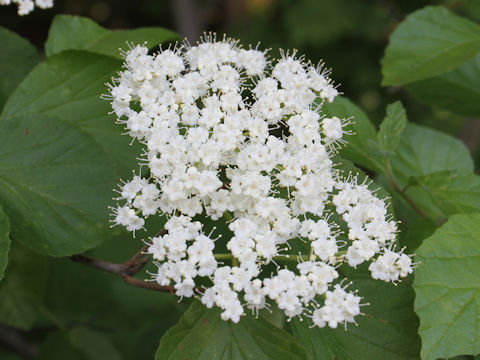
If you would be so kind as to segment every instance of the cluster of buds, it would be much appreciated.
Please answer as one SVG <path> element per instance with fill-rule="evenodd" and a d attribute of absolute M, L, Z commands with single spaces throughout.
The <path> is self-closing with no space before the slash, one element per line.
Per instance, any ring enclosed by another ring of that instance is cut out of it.
<path fill-rule="evenodd" d="M 148 250 L 158 267 L 153 279 L 162 285 L 172 286 L 179 297 L 198 296 L 207 307 L 217 306 L 222 309 L 222 319 L 238 322 L 247 310 L 257 312 L 275 302 L 287 317 L 310 316 L 314 325 L 335 327 L 350 322 L 360 313 L 361 299 L 354 291 L 347 291 L 337 271 L 343 264 L 354 268 L 367 261 L 373 278 L 395 282 L 413 271 L 411 258 L 401 252 L 393 252 L 398 225 L 388 214 L 385 201 L 376 197 L 367 184 L 336 169 L 331 157 L 344 142 L 346 119 L 325 116 L 322 112 L 323 102 L 332 102 L 338 93 L 323 65 L 315 66 L 293 53 L 282 52 L 280 59 L 273 59 L 257 48 L 242 48 L 237 41 L 225 38 L 217 42 L 214 36 L 206 36 L 199 44 L 192 46 L 186 43 L 150 55 L 146 46 L 135 46 L 125 53 L 124 69 L 109 87 L 112 108 L 130 136 L 146 147 L 140 164 L 149 168 L 148 177 L 135 176 L 120 187 L 117 207 L 113 209 L 115 223 L 135 232 L 143 228 L 147 216 L 166 216 L 165 234 L 147 240 L 150 245 Z M 226 229 L 220 234 L 203 232 L 205 219 Z"/>

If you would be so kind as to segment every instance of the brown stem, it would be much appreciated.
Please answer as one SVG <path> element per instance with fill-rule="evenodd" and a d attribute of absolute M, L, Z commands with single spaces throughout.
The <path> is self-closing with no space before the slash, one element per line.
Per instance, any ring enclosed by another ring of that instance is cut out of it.
<path fill-rule="evenodd" d="M 227 191 L 230 187 L 230 183 L 226 183 L 222 184 L 221 188 L 220 186 L 218 190 L 223 189 L 227 189 Z"/>
<path fill-rule="evenodd" d="M 138 279 L 132 276 L 133 268 L 129 268 L 123 264 L 118 264 L 105 261 L 98 259 L 93 258 L 82 254 L 78 254 L 70 257 L 71 260 L 75 261 L 94 268 L 120 276 L 126 283 L 130 285 L 147 289 L 165 292 L 169 292 L 173 293 L 174 289 L 170 286 L 161 286 L 156 283 Z"/>
<path fill-rule="evenodd" d="M 138 287 L 153 290 L 173 293 L 174 291 L 173 287 L 169 286 L 162 286 L 156 283 L 138 279 L 133 276 L 145 266 L 149 262 L 149 257 L 144 255 L 148 248 L 147 244 L 133 256 L 122 264 L 113 263 L 98 259 L 97 259 L 81 254 L 74 255 L 69 258 L 72 260 L 94 268 L 120 276 L 127 284 Z M 157 234 L 157 236 L 163 236 L 168 232 L 164 229 Z"/>
<path fill-rule="evenodd" d="M 32 359 L 36 358 L 37 353 L 37 349 L 35 345 L 25 336 L 24 332 L 14 327 L 4 324 L 0 324 L 0 347 L 3 347 L 12 352 L 15 353 L 24 359 Z"/>
<path fill-rule="evenodd" d="M 133 275 L 140 271 L 148 262 L 150 258 L 144 255 L 148 249 L 149 245 L 146 244 L 131 258 L 124 262 L 124 266 L 129 275 Z M 162 229 L 157 235 L 157 237 L 165 235 L 168 231 L 166 229 Z"/>
<path fill-rule="evenodd" d="M 463 126 L 460 132 L 459 137 L 465 144 L 473 155 L 480 142 L 480 119 L 476 118 L 467 118 L 464 122 Z"/>

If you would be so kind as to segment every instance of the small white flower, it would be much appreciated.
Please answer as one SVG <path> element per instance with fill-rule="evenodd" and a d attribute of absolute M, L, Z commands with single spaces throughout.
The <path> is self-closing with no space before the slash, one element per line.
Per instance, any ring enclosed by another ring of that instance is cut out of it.
<path fill-rule="evenodd" d="M 192 278 L 186 278 L 181 282 L 176 284 L 174 287 L 176 290 L 176 295 L 182 298 L 185 297 L 192 297 L 194 293 L 195 282 L 194 282 Z"/>
<path fill-rule="evenodd" d="M 35 6 L 36 6 L 42 9 L 45 9 L 53 7 L 53 0 L 0 0 L 0 5 L 4 5 L 17 4 L 18 8 L 18 15 L 22 16 L 28 14 L 34 10 Z"/>

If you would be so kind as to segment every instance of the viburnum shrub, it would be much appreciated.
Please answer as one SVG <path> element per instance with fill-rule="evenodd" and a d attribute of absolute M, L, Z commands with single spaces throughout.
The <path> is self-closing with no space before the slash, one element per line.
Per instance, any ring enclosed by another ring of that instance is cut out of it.
<path fill-rule="evenodd" d="M 478 174 L 480 101 L 480 25 L 451 11 L 479 20 L 480 2 L 459 1 L 424 7 L 398 1 L 348 2 L 296 1 L 270 1 L 254 8 L 248 3 L 236 29 L 239 38 L 253 36 L 265 43 L 301 48 L 297 51 L 266 50 L 208 32 L 198 43 L 179 42 L 179 34 L 161 27 L 111 30 L 81 16 L 57 15 L 53 18 L 44 47 L 38 48 L 8 28 L 15 27 L 36 41 L 48 33 L 44 27 L 54 10 L 18 19 L 14 8 L 23 16 L 38 7 L 51 7 L 53 0 L 0 0 L 0 16 L 8 24 L 0 30 L 0 359 L 152 359 L 156 347 L 155 360 L 348 360 L 479 359 L 480 353 L 480 178 Z M 146 9 L 160 23 L 178 3 L 165 7 L 160 2 L 70 1 L 56 2 L 57 10 L 88 9 L 92 15 L 112 24 L 143 21 Z M 298 55 L 305 52 L 310 59 L 323 57 L 334 65 L 335 73 Z M 215 18 L 222 1 L 201 2 Z"/>
<path fill-rule="evenodd" d="M 159 271 L 151 275 L 162 286 L 172 285 L 179 298 L 197 296 L 208 309 L 215 305 L 222 309 L 221 318 L 238 323 L 247 310 L 255 313 L 275 302 L 288 318 L 307 315 L 317 327 L 345 325 L 361 313 L 362 300 L 345 280 L 339 282 L 338 267 L 344 263 L 352 267 L 368 262 L 372 278 L 394 283 L 412 272 L 412 260 L 396 244 L 397 224 L 388 213 L 385 199 L 378 198 L 368 187 L 368 181 L 359 182 L 356 177 L 338 170 L 332 158 L 343 143 L 343 128 L 350 120 L 324 116 L 321 109 L 324 101 L 332 102 L 338 94 L 323 63 L 315 66 L 293 52 L 283 52 L 280 59 L 270 58 L 266 51 L 238 46 L 238 41 L 225 37 L 220 42 L 211 34 L 194 46 L 184 43 L 150 55 L 146 46 L 135 46 L 125 53 L 124 69 L 112 83 L 110 95 L 113 110 L 129 135 L 146 147 L 139 164 L 149 169 L 146 176 L 135 175 L 119 187 L 118 207 L 113 209 L 115 224 L 134 232 L 143 228 L 148 216 L 166 216 L 165 233 L 147 240 L 148 252 L 156 262 Z M 214 221 L 227 219 L 229 233 L 204 232 L 201 221 L 195 220 L 202 215 Z M 227 253 L 219 253 L 220 244 L 226 245 Z M 291 254 L 291 249 L 302 249 L 296 254 Z"/>

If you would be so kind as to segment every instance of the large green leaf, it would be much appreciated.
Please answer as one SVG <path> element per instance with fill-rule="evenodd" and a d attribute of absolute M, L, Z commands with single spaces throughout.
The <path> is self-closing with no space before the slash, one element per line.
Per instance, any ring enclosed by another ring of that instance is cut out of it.
<path fill-rule="evenodd" d="M 413 291 L 408 281 L 395 286 L 371 278 L 368 271 L 353 270 L 349 269 L 347 274 L 353 282 L 352 288 L 359 289 L 359 295 L 364 298 L 363 303 L 370 304 L 362 309 L 365 315 L 357 316 L 358 326 L 349 325 L 346 331 L 343 327 L 335 329 L 325 328 L 309 328 L 309 321 L 300 321 L 296 319 L 292 321 L 292 329 L 295 337 L 307 348 L 312 360 L 325 360 L 329 359 L 358 360 L 387 359 L 391 360 L 418 359 L 420 350 L 420 340 L 417 334 L 418 320 L 413 311 Z"/>
<path fill-rule="evenodd" d="M 0 280 L 2 280 L 4 275 L 5 270 L 7 266 L 8 260 L 8 254 L 10 247 L 10 243 L 11 243 L 9 235 L 10 231 L 10 225 L 9 220 L 2 207 L 0 205 Z"/>
<path fill-rule="evenodd" d="M 408 15 L 404 22 L 399 25 L 390 38 L 390 42 L 386 49 L 382 68 L 383 78 L 382 85 L 397 85 L 404 84 L 438 75 L 452 69 L 473 58 L 480 50 L 480 26 L 472 22 L 452 13 L 442 6 L 434 7 L 430 6 Z"/>
<path fill-rule="evenodd" d="M 390 160 L 393 170 L 394 176 L 400 188 L 410 185 L 406 190 L 406 194 L 421 208 L 426 215 L 432 219 L 437 220 L 444 216 L 443 212 L 439 209 L 429 193 L 419 186 L 415 178 L 430 174 L 435 172 L 449 170 L 457 170 L 469 172 L 473 172 L 473 163 L 468 150 L 461 141 L 453 137 L 435 130 L 409 123 L 402 135 L 400 143 L 395 154 Z"/>
<path fill-rule="evenodd" d="M 48 276 L 45 292 L 44 306 L 67 327 L 76 324 L 84 324 L 91 329 L 99 329 L 112 340 L 123 359 L 152 359 L 158 346 L 158 339 L 169 328 L 175 324 L 188 306 L 183 302 L 179 303 L 178 298 L 168 293 L 156 292 L 128 285 L 118 276 L 97 270 L 66 258 L 48 258 Z M 131 233 L 125 233 L 108 240 L 89 252 L 93 257 L 117 263 L 122 263 L 138 251 L 143 246 L 142 236 L 132 240 Z M 71 342 L 64 336 L 57 334 L 59 343 L 57 347 L 53 338 L 48 349 L 41 348 L 42 359 L 57 359 L 52 354 L 56 352 L 72 350 Z M 138 275 L 141 279 L 151 277 L 142 270 Z M 155 226 L 146 226 L 150 231 L 147 236 L 153 236 Z M 149 263 L 146 268 L 153 272 L 156 267 Z M 65 355 L 61 359 L 74 359 Z M 77 351 L 71 351 L 77 355 Z"/>
<path fill-rule="evenodd" d="M 117 165 L 118 170 L 117 174 L 112 173 L 112 178 L 130 176 L 132 169 L 138 168 L 136 157 L 141 153 L 140 145 L 129 146 L 131 137 L 121 135 L 122 127 L 115 123 L 115 116 L 107 114 L 112 111 L 109 102 L 101 99 L 100 95 L 107 92 L 106 84 L 121 66 L 120 61 L 111 57 L 82 51 L 75 51 L 71 50 L 51 57 L 36 67 L 10 97 L 3 111 L 3 115 L 36 114 L 42 114 L 53 115 L 62 120 L 73 123 L 86 132 L 92 135 L 94 139 L 112 158 Z"/>
<path fill-rule="evenodd" d="M 480 53 L 475 58 L 456 68 L 438 76 L 412 83 L 407 85 L 407 90 L 421 102 L 436 107 L 444 109 L 465 116 L 476 117 L 480 117 Z"/>
<path fill-rule="evenodd" d="M 62 51 L 73 49 L 82 49 L 119 58 L 121 58 L 121 54 L 119 48 L 128 49 L 128 44 L 142 44 L 146 43 L 151 48 L 159 44 L 166 42 L 175 41 L 179 39 L 178 35 L 171 31 L 163 28 L 154 27 L 148 28 L 141 28 L 130 30 L 121 30 L 111 31 L 100 26 L 93 21 L 85 17 L 65 15 L 57 15 L 54 19 L 50 29 L 48 38 L 45 47 L 47 57 Z"/>
<path fill-rule="evenodd" d="M 39 57 L 35 48 L 26 40 L 4 28 L 0 27 L 0 42 L 1 46 L 0 57 L 0 111 L 10 94 L 14 89 L 35 65 L 39 61 Z"/>
<path fill-rule="evenodd" d="M 182 317 L 177 325 L 172 328 L 162 337 L 155 359 L 160 360 L 166 359 L 173 360 L 182 360 L 187 359 L 191 360 L 242 359 L 253 359 L 257 360 L 268 359 L 306 360 L 308 356 L 303 348 L 287 333 L 262 319 L 255 319 L 249 316 L 243 319 L 237 324 L 220 320 L 220 309 L 208 309 L 197 300 L 191 306 Z"/>
<path fill-rule="evenodd" d="M 348 125 L 344 130 L 350 131 L 353 135 L 345 135 L 344 138 L 348 143 L 340 151 L 341 156 L 356 163 L 361 166 L 375 171 L 379 171 L 384 167 L 379 157 L 381 150 L 377 143 L 377 137 L 375 128 L 366 115 L 362 110 L 346 98 L 338 96 L 333 103 L 325 103 L 322 108 L 327 116 L 331 117 L 335 116 L 340 118 L 351 119 L 352 124 Z"/>
<path fill-rule="evenodd" d="M 119 352 L 110 341 L 108 333 L 89 329 L 85 327 L 75 327 L 65 331 L 59 331 L 49 334 L 46 339 L 41 345 L 38 357 L 39 360 L 61 359 L 78 360 L 119 360 L 123 358 Z"/>
<path fill-rule="evenodd" d="M 48 265 L 48 278 L 45 290 L 45 307 L 57 318 L 61 319 L 66 326 L 73 324 L 85 324 L 92 329 L 112 329 L 111 338 L 122 355 L 122 359 L 152 359 L 158 346 L 158 340 L 161 335 L 176 323 L 187 307 L 185 302 L 179 303 L 177 298 L 169 293 L 155 292 L 128 285 L 120 277 L 91 268 L 65 258 L 49 258 Z M 141 245 L 141 239 L 133 240 L 126 234 L 120 238 L 108 240 L 92 251 L 94 257 L 110 260 L 117 262 L 123 262 L 138 250 Z M 142 279 L 150 277 L 142 271 L 139 275 Z M 51 354 L 56 349 L 55 345 L 52 350 L 44 354 Z M 63 337 L 60 341 L 67 345 Z M 70 357 L 60 357 L 65 360 Z"/>
<path fill-rule="evenodd" d="M 164 316 L 165 312 L 176 313 L 175 309 L 184 310 L 185 304 L 178 304 L 177 298 L 168 293 L 154 292 L 128 285 L 118 276 L 97 270 L 66 258 L 49 258 L 49 276 L 46 287 L 45 305 L 59 316 L 72 320 L 92 322 L 101 321 L 108 317 L 122 322 L 122 318 L 118 318 L 118 313 L 122 313 L 122 317 L 141 320 L 140 313 L 148 313 L 152 316 Z M 131 232 L 125 232 L 105 241 L 90 252 L 93 257 L 116 263 L 122 263 L 139 251 L 143 245 L 142 238 L 147 238 L 158 233 L 157 228 L 150 223 L 145 227 L 150 230 L 143 236 L 132 240 Z M 151 278 L 143 269 L 138 275 L 142 278 Z M 152 271 L 157 267 L 153 266 L 145 268 Z M 71 283 L 74 278 L 76 283 Z"/>
<path fill-rule="evenodd" d="M 445 216 L 462 213 L 480 213 L 480 176 L 476 175 L 471 172 L 461 171 L 442 171 L 416 178 L 416 180 L 431 196 L 434 202 Z"/>
<path fill-rule="evenodd" d="M 468 354 L 474 355 L 480 353 L 480 280 L 479 276 L 480 272 L 480 214 L 461 214 L 452 216 L 444 226 L 439 229 L 419 247 L 416 259 L 420 264 L 415 273 L 414 288 L 416 293 L 415 304 L 415 310 L 420 318 L 420 326 L 419 333 L 422 339 L 422 359 L 430 360 Z"/>
<path fill-rule="evenodd" d="M 392 154 L 397 147 L 400 141 L 401 136 L 406 126 L 407 122 L 406 112 L 401 102 L 399 101 L 388 105 L 386 111 L 386 116 L 381 124 L 377 135 L 379 144 L 388 154 Z"/>
<path fill-rule="evenodd" d="M 0 144 L 0 200 L 11 221 L 11 236 L 42 253 L 55 256 L 63 256 L 85 251 L 97 245 L 112 234 L 108 224 L 109 216 L 107 206 L 112 196 L 112 188 L 116 182 L 114 168 L 109 158 L 91 136 L 73 125 L 45 115 L 31 114 L 14 117 L 0 117 L 0 133 L 8 134 Z"/>
<path fill-rule="evenodd" d="M 18 243 L 14 243 L 9 254 L 9 263 L 6 270 L 5 278 L 0 284 L 0 322 L 24 329 L 29 329 L 34 323 L 38 309 L 43 299 L 45 279 L 45 261 L 44 257 L 27 248 L 22 246 Z"/>
<path fill-rule="evenodd" d="M 414 253 L 424 240 L 428 237 L 435 231 L 439 224 L 428 218 L 423 218 L 418 216 L 415 212 L 412 216 L 413 220 L 402 220 L 399 227 L 400 229 L 400 245 L 406 247 L 405 253 Z"/>
<path fill-rule="evenodd" d="M 450 170 L 460 170 L 473 171 L 473 163 L 468 150 L 461 141 L 453 137 L 435 130 L 409 123 L 406 128 L 403 134 L 395 156 L 391 158 L 391 162 L 395 176 L 402 186 L 406 184 L 410 176 L 420 176 L 439 171 Z"/>

